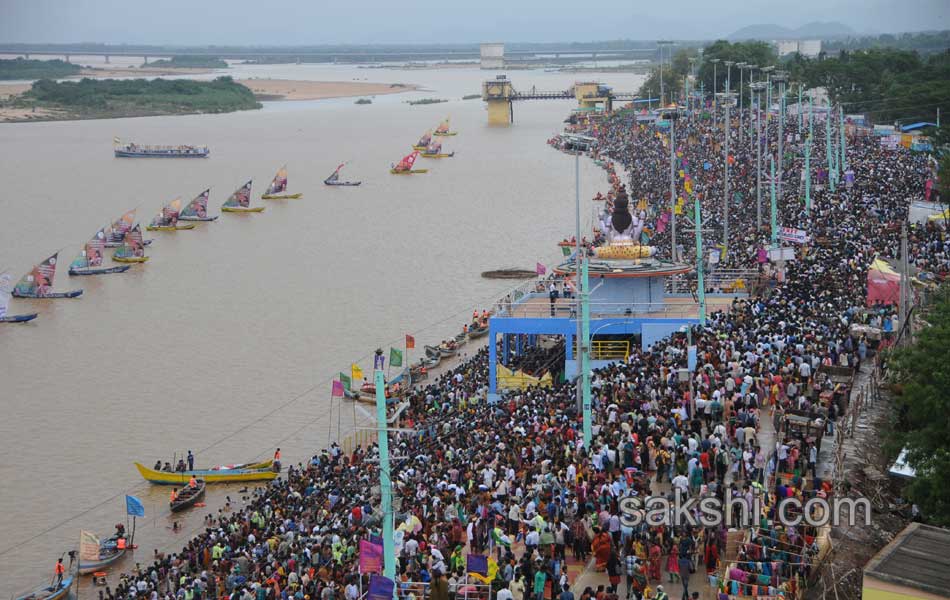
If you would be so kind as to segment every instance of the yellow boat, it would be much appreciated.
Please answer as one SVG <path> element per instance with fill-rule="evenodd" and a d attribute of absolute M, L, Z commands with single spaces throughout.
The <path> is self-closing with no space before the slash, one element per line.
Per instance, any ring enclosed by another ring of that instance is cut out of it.
<path fill-rule="evenodd" d="M 302 197 L 302 193 L 295 193 L 297 194 L 283 195 L 274 195 L 266 194 L 261 196 L 262 199 L 273 200 L 294 199 L 298 199 Z"/>
<path fill-rule="evenodd" d="M 427 147 L 427 145 L 413 145 L 412 148 L 413 150 L 422 151 L 426 149 Z"/>
<path fill-rule="evenodd" d="M 165 225 L 149 225 L 145 228 L 149 231 L 166 231 L 189 230 L 196 228 L 196 224 L 192 223 L 187 224 Z"/>
<path fill-rule="evenodd" d="M 270 469 L 235 469 L 199 470 L 180 472 L 174 472 L 156 471 L 136 462 L 135 466 L 146 481 L 154 484 L 165 485 L 186 485 L 192 475 L 209 483 L 220 483 L 266 481 L 275 479 L 279 474 Z"/>
<path fill-rule="evenodd" d="M 417 169 L 411 170 L 405 171 L 407 170 L 398 171 L 395 169 L 391 169 L 390 172 L 391 174 L 400 175 L 422 174 L 428 172 L 428 169 Z"/>
<path fill-rule="evenodd" d="M 113 256 L 112 259 L 113 261 L 123 263 L 143 263 L 149 260 L 149 256 Z"/>
<path fill-rule="evenodd" d="M 436 131 L 433 135 L 441 137 L 452 136 L 456 136 L 458 132 L 442 132 Z"/>
<path fill-rule="evenodd" d="M 449 158 L 454 156 L 454 152 L 449 153 L 435 153 L 431 154 L 423 153 L 420 155 L 424 158 L 432 158 L 436 159 L 445 158 Z"/>
<path fill-rule="evenodd" d="M 247 213 L 258 213 L 264 211 L 265 207 L 261 206 L 257 207 L 234 207 L 224 206 L 221 208 L 222 212 Z"/>

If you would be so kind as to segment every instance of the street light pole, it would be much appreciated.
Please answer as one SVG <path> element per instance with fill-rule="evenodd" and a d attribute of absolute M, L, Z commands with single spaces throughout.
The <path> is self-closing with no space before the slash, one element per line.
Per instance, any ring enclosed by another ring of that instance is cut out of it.
<path fill-rule="evenodd" d="M 784 71 L 776 71 L 773 76 L 773 80 L 778 82 L 779 88 L 779 112 L 778 135 L 778 146 L 777 153 L 778 169 L 777 194 L 779 203 L 784 201 L 783 192 L 784 151 L 784 124 L 786 83 L 788 79 L 788 74 Z"/>
<path fill-rule="evenodd" d="M 671 256 L 673 261 L 677 261 L 678 257 L 676 234 L 676 203 L 675 166 L 675 123 L 678 117 L 678 110 L 669 110 L 664 113 L 670 124 L 670 184 L 671 232 Z"/>
<path fill-rule="evenodd" d="M 715 110 L 718 106 L 717 99 L 717 67 L 719 62 L 721 62 L 721 59 L 715 58 L 710 60 L 710 62 L 713 63 L 714 67 L 713 93 L 714 107 L 714 117 L 715 115 Z"/>
<path fill-rule="evenodd" d="M 760 107 L 761 97 L 761 93 L 767 85 L 763 82 L 756 82 L 751 85 L 755 105 L 754 107 L 756 124 L 755 138 L 756 156 L 756 217 L 757 231 L 761 231 L 762 225 L 762 216 L 761 212 L 762 204 L 762 148 L 761 115 Z"/>
<path fill-rule="evenodd" d="M 736 64 L 740 71 L 740 86 L 738 91 L 739 103 L 739 115 L 738 132 L 740 145 L 743 138 L 743 126 L 742 128 L 743 119 L 744 97 L 742 93 L 742 89 L 744 80 L 744 71 L 748 64 L 744 62 L 740 62 Z"/>
<path fill-rule="evenodd" d="M 694 210 L 695 232 L 696 251 L 697 289 L 699 302 L 698 313 L 699 321 L 701 326 L 705 326 L 706 322 L 705 290 L 704 285 L 703 247 L 702 236 L 702 228 L 701 207 L 698 195 L 694 197 Z"/>
<path fill-rule="evenodd" d="M 729 164 L 729 154 L 731 131 L 731 108 L 734 101 L 734 94 L 728 92 L 724 92 L 719 95 L 725 107 L 725 133 L 724 156 L 725 173 L 724 178 L 723 219 L 723 246 L 725 250 L 724 255 L 728 255 L 729 249 L 729 208 L 730 200 L 729 195 L 730 191 L 729 180 L 730 165 Z"/>
<path fill-rule="evenodd" d="M 580 365 L 582 369 L 581 373 L 583 418 L 583 432 L 585 448 L 590 452 L 592 447 L 592 409 L 590 363 L 590 324 L 588 259 L 585 253 L 582 265 L 581 281 L 582 285 L 581 299 L 582 341 L 581 360 Z"/>
<path fill-rule="evenodd" d="M 576 220 L 575 247 L 575 288 L 577 295 L 575 302 L 580 302 L 583 296 L 581 276 L 582 264 L 582 252 L 580 218 L 579 168 L 579 152 L 575 157 L 575 216 Z M 582 320 L 576 309 L 575 311 L 576 325 L 575 362 L 579 365 L 581 361 L 580 355 L 582 347 L 583 334 Z M 583 411 L 583 391 L 579 380 L 577 380 L 576 391 L 576 405 L 578 412 Z"/>

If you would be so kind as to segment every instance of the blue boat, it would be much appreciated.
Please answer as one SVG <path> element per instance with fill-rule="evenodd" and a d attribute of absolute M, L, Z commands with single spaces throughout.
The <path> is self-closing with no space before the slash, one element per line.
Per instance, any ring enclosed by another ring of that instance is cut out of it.
<path fill-rule="evenodd" d="M 28 313 L 30 314 L 13 315 L 0 317 L 0 323 L 23 323 L 28 322 L 34 319 L 38 316 L 38 313 Z"/>
<path fill-rule="evenodd" d="M 70 562 L 62 581 L 58 584 L 51 583 L 35 589 L 28 593 L 14 597 L 13 600 L 60 600 L 67 597 L 76 577 L 76 570 L 74 567 L 74 561 L 75 553 L 70 551 Z"/>
<path fill-rule="evenodd" d="M 116 144 L 114 148 L 115 157 L 140 158 L 207 158 L 210 154 L 210 150 L 205 146 L 193 146 L 189 145 L 169 146 L 140 145 L 131 142 L 122 144 L 117 140 L 115 140 Z"/>
<path fill-rule="evenodd" d="M 94 561 L 85 561 L 81 559 L 79 561 L 78 571 L 80 575 L 84 575 L 94 573 L 100 571 L 121 559 L 127 551 L 125 542 L 120 549 L 118 542 L 118 538 L 114 537 L 101 542 L 99 553 L 99 559 Z"/>

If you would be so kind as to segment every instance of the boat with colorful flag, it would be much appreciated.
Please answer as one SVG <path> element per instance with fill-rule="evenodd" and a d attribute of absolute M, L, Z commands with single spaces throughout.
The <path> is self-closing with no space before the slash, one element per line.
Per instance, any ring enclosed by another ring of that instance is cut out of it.
<path fill-rule="evenodd" d="M 11 292 L 13 288 L 12 282 L 12 278 L 7 272 L 0 275 L 0 323 L 24 323 L 33 320 L 38 316 L 38 313 L 33 313 L 17 315 L 8 315 L 7 312 L 11 297 Z"/>
<path fill-rule="evenodd" d="M 74 298 L 79 296 L 83 293 L 82 289 L 65 292 L 53 292 L 53 287 L 58 258 L 58 252 L 35 266 L 30 272 L 23 276 L 13 289 L 12 295 L 21 298 L 55 299 L 60 298 Z"/>
<path fill-rule="evenodd" d="M 207 205 L 210 193 L 210 189 L 206 189 L 184 207 L 178 216 L 178 221 L 199 221 L 208 222 L 216 220 L 219 216 L 208 216 L 207 211 Z"/>
<path fill-rule="evenodd" d="M 420 153 L 419 151 L 413 151 L 412 153 L 402 158 L 398 164 L 392 166 L 390 170 L 391 174 L 402 175 L 418 174 L 427 173 L 429 169 L 414 169 L 412 168 Z"/>
<path fill-rule="evenodd" d="M 454 151 L 450 153 L 442 153 L 442 145 L 441 141 L 435 140 L 430 143 L 421 154 L 422 157 L 427 158 L 449 158 L 454 156 Z"/>
<path fill-rule="evenodd" d="M 141 227 L 137 224 L 125 234 L 123 244 L 117 248 L 113 254 L 112 260 L 124 263 L 143 263 L 147 261 L 149 257 L 145 256 Z"/>
<path fill-rule="evenodd" d="M 195 223 L 178 224 L 179 216 L 181 209 L 182 202 L 180 198 L 176 199 L 162 207 L 161 211 L 155 216 L 146 228 L 149 231 L 167 231 L 190 230 L 196 227 Z"/>
<path fill-rule="evenodd" d="M 250 179 L 248 182 L 233 192 L 221 207 L 222 212 L 243 213 L 262 212 L 265 206 L 253 207 L 250 206 L 250 199 L 252 182 Z"/>
<path fill-rule="evenodd" d="M 127 265 L 104 267 L 102 265 L 106 244 L 106 235 L 104 229 L 100 229 L 84 246 L 80 253 L 69 266 L 68 275 L 73 276 L 83 276 L 121 273 L 126 271 L 131 267 Z"/>
<path fill-rule="evenodd" d="M 123 532 L 100 542 L 99 538 L 87 531 L 81 531 L 78 571 L 80 575 L 84 575 L 98 572 L 121 559 L 128 550 L 128 541 L 124 534 L 124 527 Z"/>
<path fill-rule="evenodd" d="M 412 146 L 413 149 L 421 151 L 426 149 L 430 142 L 432 137 L 432 131 L 430 130 L 424 134 L 416 144 Z"/>
<path fill-rule="evenodd" d="M 105 248 L 116 248 L 122 245 L 126 234 L 133 226 L 137 209 L 132 209 L 121 216 L 115 221 L 105 228 Z M 151 244 L 152 240 L 144 240 L 143 243 L 147 246 Z"/>
<path fill-rule="evenodd" d="M 151 469 L 136 461 L 135 466 L 144 479 L 150 483 L 162 485 L 186 485 L 192 476 L 202 479 L 208 483 L 225 483 L 275 480 L 278 474 L 273 467 L 258 469 L 216 469 L 183 471 L 173 472 Z"/>
<path fill-rule="evenodd" d="M 458 134 L 450 130 L 450 120 L 447 116 L 447 118 L 443 120 L 437 128 L 434 133 L 435 136 L 454 136 Z"/>
<path fill-rule="evenodd" d="M 346 163 L 341 163 L 333 173 L 324 180 L 325 185 L 334 186 L 357 186 L 361 185 L 362 181 L 341 181 L 339 178 L 340 172 Z"/>
<path fill-rule="evenodd" d="M 286 166 L 282 166 L 278 171 L 267 190 L 262 196 L 262 199 L 298 199 L 302 197 L 302 193 L 288 194 L 282 194 L 286 191 L 288 183 L 288 172 Z"/>

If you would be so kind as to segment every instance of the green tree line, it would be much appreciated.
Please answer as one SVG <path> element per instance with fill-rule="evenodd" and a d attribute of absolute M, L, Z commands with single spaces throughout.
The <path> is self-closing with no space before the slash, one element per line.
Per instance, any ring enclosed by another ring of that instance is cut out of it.
<path fill-rule="evenodd" d="M 80 72 L 80 67 L 59 59 L 51 60 L 40 60 L 18 58 L 6 60 L 0 60 L 0 80 L 32 80 L 46 78 L 61 78 L 76 75 Z"/>

